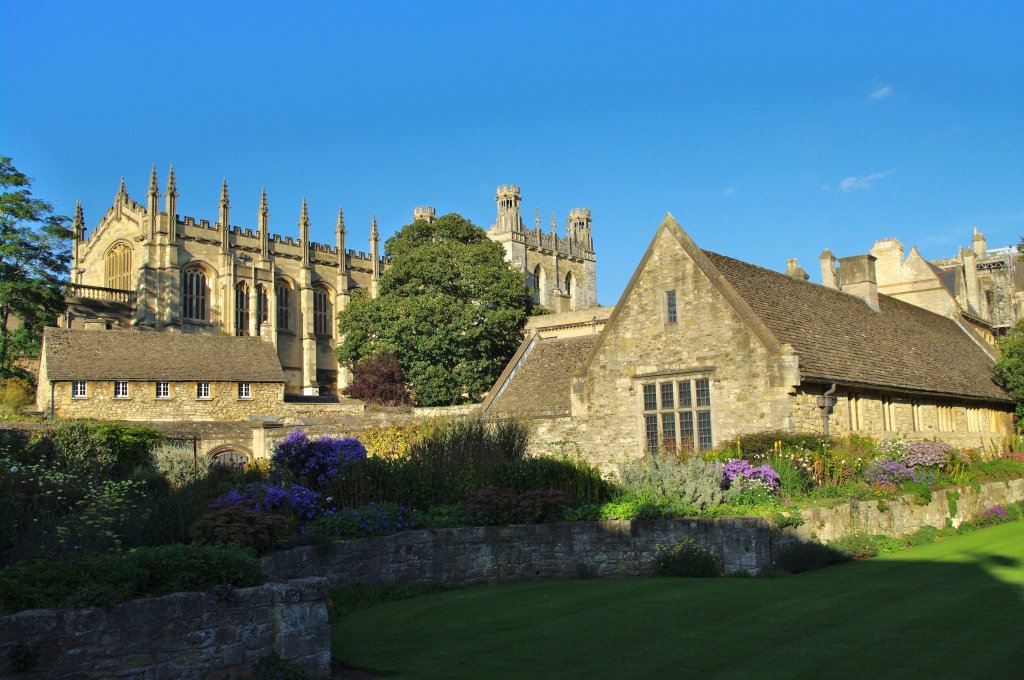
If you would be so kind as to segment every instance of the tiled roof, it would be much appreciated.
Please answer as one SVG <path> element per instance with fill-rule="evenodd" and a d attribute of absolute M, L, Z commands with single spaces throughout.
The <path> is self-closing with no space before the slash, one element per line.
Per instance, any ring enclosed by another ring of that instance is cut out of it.
<path fill-rule="evenodd" d="M 495 400 L 489 409 L 490 413 L 512 413 L 525 417 L 545 415 L 561 415 L 570 413 L 570 380 L 573 372 L 582 365 L 598 336 L 587 335 L 578 337 L 562 338 L 537 338 L 536 343 L 521 366 L 517 370 L 504 390 Z"/>
<path fill-rule="evenodd" d="M 237 337 L 214 335 L 198 335 L 167 332 L 70 330 L 50 327 L 44 330 L 44 343 L 48 378 L 52 380 L 130 380 L 284 382 L 284 377 L 274 346 L 259 337 Z"/>
<path fill-rule="evenodd" d="M 721 255 L 703 252 L 781 343 L 789 343 L 799 355 L 801 378 L 833 381 L 993 400 L 1003 402 L 1010 401 L 1008 395 L 993 381 L 992 360 L 973 338 L 953 320 L 884 295 L 879 295 L 879 312 L 872 311 L 860 298 L 820 285 L 796 280 L 785 275 Z"/>

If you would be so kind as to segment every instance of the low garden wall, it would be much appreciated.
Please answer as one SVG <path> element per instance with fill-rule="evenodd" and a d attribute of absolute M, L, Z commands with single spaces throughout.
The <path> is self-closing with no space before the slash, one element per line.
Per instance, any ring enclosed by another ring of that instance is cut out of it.
<path fill-rule="evenodd" d="M 330 671 L 330 637 L 327 607 L 328 588 L 325 579 L 306 579 L 227 591 L 223 593 L 181 593 L 132 601 L 107 607 L 76 610 L 43 609 L 26 611 L 0 618 L 0 677 L 32 680 L 54 678 L 134 678 L 150 680 L 229 678 L 246 677 L 259 660 L 272 652 L 304 668 L 313 678 L 327 678 Z"/>
<path fill-rule="evenodd" d="M 327 578 L 332 587 L 361 583 L 416 582 L 444 582 L 466 584 L 480 584 L 532 579 L 554 579 L 588 577 L 622 578 L 653 575 L 658 545 L 674 545 L 683 538 L 690 537 L 713 552 L 726 574 L 741 572 L 756 573 L 770 564 L 770 524 L 760 518 L 637 520 L 457 528 L 403 532 L 394 535 L 336 542 L 326 551 L 311 545 L 264 556 L 263 567 L 268 579 L 320 576 Z"/>
<path fill-rule="evenodd" d="M 978 488 L 970 487 L 934 491 L 928 504 L 915 504 L 913 496 L 908 495 L 895 500 L 854 501 L 831 507 L 818 507 L 803 509 L 800 513 L 804 522 L 802 526 L 785 530 L 786 535 L 804 541 L 815 539 L 822 542 L 832 541 L 854 533 L 862 532 L 873 535 L 904 536 L 924 526 L 943 528 L 949 523 L 958 528 L 963 521 L 981 515 L 986 509 L 1024 500 L 1024 479 L 982 483 Z"/>

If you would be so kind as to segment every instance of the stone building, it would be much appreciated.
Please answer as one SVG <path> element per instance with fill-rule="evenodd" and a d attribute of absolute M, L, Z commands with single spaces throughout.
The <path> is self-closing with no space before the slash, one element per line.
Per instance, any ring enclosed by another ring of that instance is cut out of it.
<path fill-rule="evenodd" d="M 145 205 L 130 199 L 123 178 L 113 204 L 87 237 L 81 205 L 75 208 L 72 275 L 67 297 L 68 311 L 61 325 L 72 328 L 126 328 L 199 334 L 222 334 L 269 338 L 276 350 L 288 395 L 334 395 L 348 380 L 333 356 L 337 333 L 335 317 L 358 289 L 376 297 L 380 277 L 388 262 L 382 257 L 376 217 L 371 222 L 369 252 L 347 249 L 345 217 L 339 207 L 333 245 L 310 241 L 310 221 L 304 200 L 298 215 L 299 239 L 271 233 L 268 200 L 264 189 L 256 214 L 256 229 L 233 226 L 227 181 L 222 184 L 217 218 L 214 223 L 176 214 L 178 193 L 172 166 L 164 193 L 162 211 L 156 169 L 152 172 Z M 489 233 L 505 246 L 510 261 L 519 271 L 532 272 L 530 282 L 543 302 L 554 309 L 573 310 L 596 304 L 596 275 L 589 210 L 577 209 L 570 213 L 567 237 L 524 230 L 518 218 L 520 193 L 503 187 L 498 190 L 499 222 Z M 413 219 L 433 220 L 436 213 L 432 207 L 419 207 Z"/>
<path fill-rule="evenodd" d="M 44 330 L 37 384 L 37 410 L 50 416 L 135 421 L 241 421 L 255 415 L 274 415 L 281 411 L 285 380 L 272 343 L 264 338 L 121 331 L 71 330 L 50 327 Z"/>
<path fill-rule="evenodd" d="M 955 257 L 927 261 L 915 246 L 907 253 L 899 239 L 889 238 L 876 241 L 870 250 L 870 256 L 875 257 L 875 272 L 879 292 L 945 316 L 957 317 L 970 324 L 994 347 L 996 338 L 1006 333 L 1024 313 L 1024 269 L 1019 262 L 1019 254 L 1015 248 L 1007 247 L 989 250 L 984 235 L 974 228 L 971 247 L 959 249 Z M 842 288 L 842 267 L 827 248 L 821 255 L 822 279 L 825 285 Z"/>
<path fill-rule="evenodd" d="M 522 345 L 482 406 L 487 414 L 514 413 L 530 421 L 539 450 L 551 442 L 574 443 L 606 469 L 655 447 L 711 449 L 746 433 L 772 430 L 821 432 L 824 421 L 819 399 L 827 395 L 836 397 L 827 421 L 831 434 L 855 432 L 881 437 L 936 438 L 973 446 L 1012 432 L 1013 401 L 992 380 L 993 353 L 971 326 L 960 319 L 942 316 L 878 292 L 872 256 L 843 259 L 844 289 L 816 284 L 700 249 L 669 215 L 663 222 L 603 330 L 596 334 L 559 337 L 533 332 Z"/>

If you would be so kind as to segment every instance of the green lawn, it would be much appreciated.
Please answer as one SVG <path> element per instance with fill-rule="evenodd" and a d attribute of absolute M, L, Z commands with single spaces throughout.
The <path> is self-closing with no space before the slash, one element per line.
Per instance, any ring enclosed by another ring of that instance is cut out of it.
<path fill-rule="evenodd" d="M 333 628 L 334 661 L 376 673 L 414 678 L 616 678 L 734 677 L 738 678 L 939 677 L 1022 677 L 1024 673 L 1024 522 L 1013 522 L 893 555 L 782 578 L 592 580 L 533 582 L 460 590 L 389 603 L 343 615 Z"/>

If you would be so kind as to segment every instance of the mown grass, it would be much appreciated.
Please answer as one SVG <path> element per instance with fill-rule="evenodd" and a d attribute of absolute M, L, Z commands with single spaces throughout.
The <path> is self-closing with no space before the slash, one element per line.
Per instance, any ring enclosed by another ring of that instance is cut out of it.
<path fill-rule="evenodd" d="M 461 590 L 386 603 L 339 616 L 333 627 L 334 662 L 391 676 L 423 678 L 647 678 L 654 677 L 819 678 L 888 677 L 911 678 L 1011 677 L 1018 673 L 1024 650 L 1024 522 L 1013 522 L 904 552 L 794 576 L 752 579 L 644 579 L 621 581 L 532 582 Z"/>

